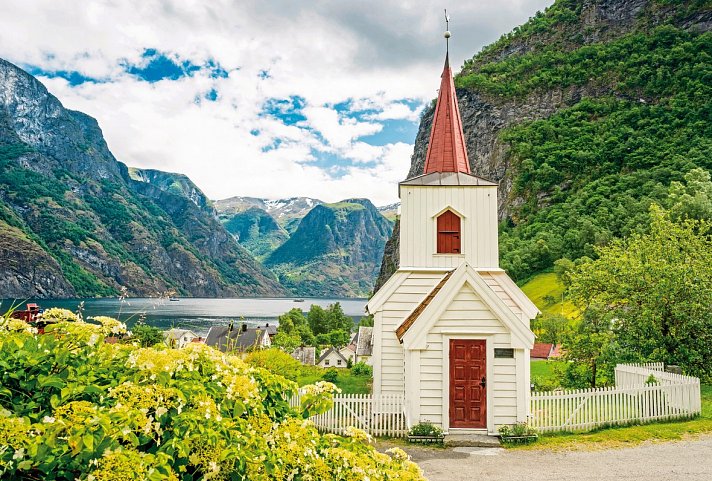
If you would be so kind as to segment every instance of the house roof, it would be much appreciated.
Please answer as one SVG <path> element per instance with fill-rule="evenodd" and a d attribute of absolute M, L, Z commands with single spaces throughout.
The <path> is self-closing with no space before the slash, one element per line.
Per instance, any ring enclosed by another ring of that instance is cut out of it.
<path fill-rule="evenodd" d="M 303 346 L 299 347 L 292 352 L 291 356 L 303 364 L 308 365 L 315 365 L 316 357 L 316 348 L 309 346 Z"/>
<path fill-rule="evenodd" d="M 461 120 L 452 73 L 449 63 L 449 55 L 446 55 L 445 63 L 441 79 L 441 83 L 433 120 L 424 169 L 424 173 L 439 172 L 470 172 L 469 164 Z"/>
<path fill-rule="evenodd" d="M 530 353 L 530 358 L 543 359 L 548 359 L 552 353 L 553 344 L 547 343 L 535 343 Z"/>
<path fill-rule="evenodd" d="M 371 356 L 373 351 L 373 327 L 364 326 L 360 326 L 357 334 L 356 345 L 356 356 Z"/>
<path fill-rule="evenodd" d="M 450 278 L 454 271 L 449 271 L 432 290 L 410 314 L 396 330 L 396 334 L 400 342 L 407 331 L 415 322 L 422 313 L 436 296 L 441 289 Z"/>
<path fill-rule="evenodd" d="M 264 328 L 248 328 L 244 331 L 238 327 L 233 327 L 232 331 L 229 326 L 213 326 L 208 333 L 205 342 L 208 346 L 214 347 L 224 352 L 231 351 L 244 351 L 253 348 L 259 344 L 266 332 Z"/>
<path fill-rule="evenodd" d="M 504 301 L 469 264 L 463 263 L 448 276 L 442 279 L 439 283 L 421 304 L 417 306 L 400 326 L 396 330 L 397 337 L 409 349 L 423 349 L 427 346 L 426 337 L 430 328 L 447 308 L 449 304 L 463 286 L 467 283 L 478 295 L 496 317 L 512 333 L 512 343 L 513 347 L 531 348 L 534 342 L 534 335 L 524 321 L 523 317 L 515 313 Z"/>
<path fill-rule="evenodd" d="M 316 364 L 320 363 L 329 356 L 329 354 L 333 352 L 334 353 L 343 360 L 344 363 L 347 363 L 348 361 L 339 351 L 339 350 L 334 347 L 330 347 L 329 349 L 322 354 Z"/>
<path fill-rule="evenodd" d="M 277 325 L 266 323 L 265 326 L 262 326 L 261 329 L 266 330 L 268 335 L 272 336 L 276 335 L 277 331 Z"/>
<path fill-rule="evenodd" d="M 199 337 L 192 330 L 173 328 L 162 333 L 166 339 L 177 340 L 181 338 L 186 335 L 189 335 L 193 337 Z"/>

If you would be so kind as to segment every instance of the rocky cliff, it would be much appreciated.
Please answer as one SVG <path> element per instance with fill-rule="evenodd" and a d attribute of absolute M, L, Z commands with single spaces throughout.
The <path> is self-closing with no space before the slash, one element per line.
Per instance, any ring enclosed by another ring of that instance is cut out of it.
<path fill-rule="evenodd" d="M 228 296 L 277 295 L 284 292 L 275 278 L 236 243 L 219 222 L 204 196 L 187 178 L 154 171 L 130 174 L 128 169 L 110 153 L 96 120 L 84 114 L 68 110 L 37 80 L 17 67 L 0 59 L 0 259 L 0 297 L 55 297 L 116 295 L 123 285 L 134 296 L 156 295 L 169 291 L 185 296 Z"/>
<path fill-rule="evenodd" d="M 686 170 L 696 165 L 710 168 L 708 134 L 693 125 L 704 118 L 706 82 L 703 75 L 709 75 L 710 30 L 712 15 L 709 1 L 625 0 L 558 0 L 545 13 L 539 13 L 466 62 L 455 80 L 472 173 L 499 182 L 499 215 L 503 228 L 499 243 L 503 267 L 519 279 L 551 265 L 558 258 L 591 255 L 593 246 L 632 231 L 651 200 L 643 197 L 681 177 Z M 415 145 L 408 177 L 422 173 L 434 108 L 434 104 L 424 112 Z M 384 257 L 377 287 L 383 284 L 398 265 L 397 230 Z M 670 156 L 680 156 L 702 145 L 702 152 L 675 166 L 667 165 Z M 635 222 L 625 223 L 614 221 L 620 214 L 609 214 L 619 205 L 626 205 Z M 675 124 L 676 136 L 688 137 L 684 143 L 672 138 L 665 124 Z M 664 119 L 666 108 L 679 111 L 669 119 Z M 596 198 L 601 195 L 612 201 L 607 204 Z M 657 168 L 652 175 L 642 169 Z M 645 119 L 656 124 L 653 130 Z"/>
<path fill-rule="evenodd" d="M 378 271 L 378 267 L 386 241 L 391 233 L 392 225 L 371 202 L 365 199 L 350 199 L 334 204 L 324 204 L 316 206 L 303 218 L 294 234 L 265 260 L 265 264 L 276 273 L 283 284 L 299 295 L 338 297 L 364 296 L 369 294 Z"/>

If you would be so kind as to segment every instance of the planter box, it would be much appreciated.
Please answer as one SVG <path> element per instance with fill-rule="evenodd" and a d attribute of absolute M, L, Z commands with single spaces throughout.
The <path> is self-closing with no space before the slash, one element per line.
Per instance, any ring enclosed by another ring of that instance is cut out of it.
<path fill-rule="evenodd" d="M 516 436 L 500 436 L 500 438 L 503 443 L 516 444 L 527 444 L 538 440 L 538 434 L 530 434 L 532 435 Z"/>
<path fill-rule="evenodd" d="M 409 435 L 407 437 L 407 441 L 413 443 L 418 443 L 429 444 L 434 443 L 443 444 L 444 435 L 419 435 L 415 436 Z"/>

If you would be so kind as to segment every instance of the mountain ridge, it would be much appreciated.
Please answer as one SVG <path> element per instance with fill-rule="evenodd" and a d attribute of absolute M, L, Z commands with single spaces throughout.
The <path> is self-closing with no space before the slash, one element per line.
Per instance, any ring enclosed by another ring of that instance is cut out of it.
<path fill-rule="evenodd" d="M 285 292 L 273 276 L 236 243 L 214 216 L 208 214 L 185 195 L 162 190 L 160 186 L 132 179 L 128 168 L 111 154 L 96 120 L 85 114 L 67 109 L 36 79 L 11 63 L 0 59 L 0 241 L 0 270 L 6 278 L 0 285 L 0 297 L 64 297 L 117 295 L 125 285 L 133 296 L 155 296 L 168 291 L 185 296 L 234 296 L 279 295 Z"/>

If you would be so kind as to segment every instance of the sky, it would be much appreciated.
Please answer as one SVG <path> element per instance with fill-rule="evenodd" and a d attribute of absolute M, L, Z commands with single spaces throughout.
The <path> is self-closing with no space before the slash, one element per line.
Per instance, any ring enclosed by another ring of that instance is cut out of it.
<path fill-rule="evenodd" d="M 328 202 L 354 197 L 369 197 L 377 206 L 397 202 L 397 183 L 407 175 L 421 111 L 436 95 L 445 54 L 443 1 L 340 0 L 324 1 L 267 0 L 257 1 L 202 0 L 2 0 L 0 7 L 0 56 L 35 75 L 66 107 L 95 116 L 115 157 L 129 166 L 187 174 L 212 200 L 243 195 L 273 199 L 307 195 Z M 553 0 L 475 0 L 450 3 L 450 56 L 453 67 L 460 66 L 482 48 L 549 5 Z"/>

